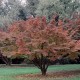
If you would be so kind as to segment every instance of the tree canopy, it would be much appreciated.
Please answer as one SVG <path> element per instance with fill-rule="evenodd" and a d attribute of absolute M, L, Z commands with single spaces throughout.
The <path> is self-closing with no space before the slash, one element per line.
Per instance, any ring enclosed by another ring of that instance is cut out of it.
<path fill-rule="evenodd" d="M 58 24 L 57 26 L 56 23 L 55 18 L 54 18 L 48 23 L 45 17 L 34 17 L 36 18 L 31 18 L 25 21 L 19 21 L 14 23 L 8 28 L 6 32 L 2 31 L 1 30 L 0 38 L 1 36 L 0 40 L 1 44 L 0 46 L 1 52 L 2 52 L 4 56 L 11 57 L 17 56 L 16 57 L 19 55 L 23 55 L 28 59 L 34 63 L 39 69 L 41 69 L 43 75 L 45 75 L 48 67 L 49 65 L 48 59 L 49 60 L 50 60 L 54 61 L 58 59 L 60 59 L 65 56 L 68 55 L 71 59 L 75 59 L 78 58 L 78 54 L 77 53 L 80 49 L 80 40 L 76 40 L 71 37 L 76 33 L 77 30 L 72 30 L 72 28 L 65 29 L 64 27 L 64 23 L 63 21 L 59 19 Z"/>

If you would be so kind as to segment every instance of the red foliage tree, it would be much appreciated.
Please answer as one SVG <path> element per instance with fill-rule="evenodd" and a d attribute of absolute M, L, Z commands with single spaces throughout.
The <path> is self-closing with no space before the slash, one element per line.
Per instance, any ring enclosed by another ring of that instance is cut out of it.
<path fill-rule="evenodd" d="M 32 18 L 26 21 L 17 22 L 16 24 L 12 25 L 12 28 L 11 26 L 9 30 L 10 32 L 8 33 L 12 34 L 11 36 L 11 40 L 13 36 L 16 40 L 16 44 L 18 48 L 17 53 L 19 54 L 23 54 L 27 55 L 29 60 L 31 60 L 41 71 L 43 76 L 44 74 L 45 76 L 48 67 L 49 65 L 48 59 L 49 60 L 53 60 L 54 61 L 64 56 L 64 55 L 68 54 L 73 58 L 77 57 L 77 56 L 73 54 L 77 53 L 75 52 L 80 49 L 79 47 L 78 49 L 79 45 L 80 47 L 79 42 L 75 41 L 77 40 L 72 40 L 72 36 L 75 32 L 76 31 L 71 31 L 71 33 L 69 29 L 67 30 L 66 31 L 63 27 L 63 23 L 60 19 L 58 22 L 58 27 L 56 27 L 54 18 L 50 23 L 47 23 L 45 17 L 39 18 L 41 17 L 35 17 L 37 18 Z"/>
<path fill-rule="evenodd" d="M 12 45 L 12 49 L 10 49 L 11 54 L 12 56 L 16 54 L 17 55 L 22 55 L 22 54 L 26 56 L 27 56 L 28 59 L 34 63 L 34 65 L 35 65 L 41 70 L 42 74 L 42 75 L 46 75 L 46 72 L 48 67 L 50 63 L 49 60 L 55 61 L 55 60 L 59 59 L 68 54 L 69 56 L 70 57 L 74 59 L 77 57 L 78 57 L 76 52 L 79 50 L 80 50 L 80 48 L 77 48 L 80 46 L 80 42 L 77 40 L 73 40 L 72 37 L 74 35 L 75 31 L 71 31 L 71 29 L 65 29 L 64 26 L 64 22 L 62 20 L 58 20 L 58 25 L 54 25 L 56 24 L 55 19 L 51 20 L 48 24 L 45 17 L 37 17 L 35 18 L 30 18 L 29 20 L 25 21 L 20 21 L 13 24 L 8 30 L 8 34 L 9 34 L 8 36 L 9 42 L 12 42 L 8 45 Z"/>

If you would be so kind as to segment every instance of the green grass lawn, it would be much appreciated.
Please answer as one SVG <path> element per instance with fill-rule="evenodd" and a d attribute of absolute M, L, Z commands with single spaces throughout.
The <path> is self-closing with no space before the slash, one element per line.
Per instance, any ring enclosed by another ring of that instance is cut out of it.
<path fill-rule="evenodd" d="M 31 74 L 40 73 L 40 70 L 36 67 L 4 67 L 2 68 L 1 66 L 0 71 L 0 80 L 41 80 L 39 79 L 35 79 L 37 78 L 32 79 L 32 78 L 30 79 L 26 78 L 27 79 L 23 78 L 25 79 L 20 78 L 22 79 L 18 78 L 20 79 L 15 79 L 15 76 L 20 75 L 27 74 Z M 57 65 L 51 66 L 48 68 L 48 72 L 54 72 L 65 71 L 76 70 L 80 70 L 80 64 L 77 65 L 75 64 L 71 65 Z M 52 78 L 46 80 L 80 80 L 80 76 L 79 78 L 80 75 L 76 76 L 75 76 L 71 78 L 63 78 L 61 79 L 59 78 L 54 79 Z"/>

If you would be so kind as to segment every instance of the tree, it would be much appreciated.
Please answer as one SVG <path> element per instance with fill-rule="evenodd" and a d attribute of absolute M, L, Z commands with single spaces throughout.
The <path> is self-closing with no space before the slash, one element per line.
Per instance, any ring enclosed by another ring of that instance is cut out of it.
<path fill-rule="evenodd" d="M 13 41 L 12 43 L 9 39 L 10 36 L 8 32 L 4 31 L 0 31 L 0 56 L 2 60 L 7 64 L 5 65 L 11 65 L 11 58 L 14 54 L 14 52 L 16 48 L 15 43 L 13 46 Z"/>
<path fill-rule="evenodd" d="M 49 20 L 50 20 L 52 15 L 57 14 L 59 14 L 60 18 L 65 18 L 63 17 L 71 18 L 73 13 L 78 12 L 80 13 L 80 5 L 79 7 L 80 3 L 79 0 L 73 0 L 75 1 L 71 0 L 39 0 L 39 3 L 37 8 L 35 12 L 37 14 L 35 15 L 42 16 L 46 16 L 48 21 Z"/>
<path fill-rule="evenodd" d="M 36 16 L 35 12 L 39 3 L 39 0 L 27 0 L 28 4 L 27 6 L 26 4 L 26 8 L 29 14 L 29 15 L 33 15 L 35 17 Z"/>
<path fill-rule="evenodd" d="M 8 26 L 14 22 L 20 20 L 26 20 L 27 12 L 24 6 L 20 4 L 22 3 L 18 0 L 8 0 L 7 3 L 5 0 L 4 7 L 2 3 L 1 5 L 0 9 L 1 7 L 0 12 L 0 26 L 5 28 L 6 24 Z M 27 5 L 27 4 L 26 3 L 26 5 Z"/>
<path fill-rule="evenodd" d="M 20 14 L 17 16 L 23 20 L 26 20 L 26 15 L 23 10 L 22 8 L 20 11 L 19 9 L 19 11 Z"/>
<path fill-rule="evenodd" d="M 77 51 L 80 50 L 77 46 L 79 46 L 80 44 L 78 45 L 79 42 L 77 40 L 73 40 L 72 38 L 73 32 L 70 32 L 70 29 L 65 29 L 63 26 L 63 22 L 60 20 L 59 19 L 58 26 L 59 27 L 56 27 L 55 23 L 56 25 L 55 19 L 52 19 L 48 24 L 45 17 L 37 17 L 35 18 L 30 18 L 29 20 L 25 21 L 20 21 L 13 24 L 12 27 L 9 28 L 8 31 L 10 35 L 9 38 L 10 42 L 14 42 L 12 43 L 16 45 L 16 49 L 15 47 L 14 52 L 16 54 L 10 54 L 13 55 L 24 55 L 28 60 L 32 61 L 35 66 L 36 66 L 41 70 L 42 74 L 42 75 L 46 75 L 47 69 L 49 65 L 49 60 L 52 61 L 56 61 L 54 60 L 60 59 L 64 56 L 68 55 L 70 58 L 74 59 L 78 57 L 77 55 Z M 12 51 L 13 53 L 13 50 Z"/>

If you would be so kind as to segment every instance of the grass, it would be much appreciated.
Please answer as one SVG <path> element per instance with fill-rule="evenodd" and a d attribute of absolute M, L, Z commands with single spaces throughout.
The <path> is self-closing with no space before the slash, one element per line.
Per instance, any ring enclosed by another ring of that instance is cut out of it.
<path fill-rule="evenodd" d="M 19 79 L 15 77 L 19 75 L 32 74 L 40 73 L 40 70 L 36 67 L 1 67 L 0 70 L 0 80 L 39 80 L 41 79 L 39 78 L 26 78 L 20 77 Z M 75 64 L 71 65 L 55 65 L 51 66 L 48 68 L 48 72 L 54 72 L 67 71 L 76 70 L 80 70 L 80 64 L 77 65 Z M 80 75 L 76 75 L 78 76 L 74 76 L 70 78 L 58 78 L 60 77 L 54 78 L 56 79 L 51 78 L 45 79 L 47 80 L 80 80 L 80 76 L 79 78 Z M 44 78 L 40 80 L 45 80 Z"/>

